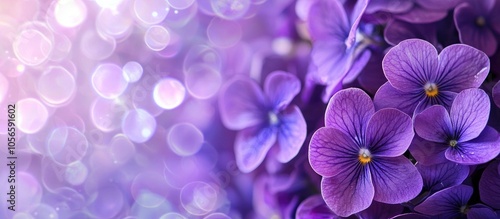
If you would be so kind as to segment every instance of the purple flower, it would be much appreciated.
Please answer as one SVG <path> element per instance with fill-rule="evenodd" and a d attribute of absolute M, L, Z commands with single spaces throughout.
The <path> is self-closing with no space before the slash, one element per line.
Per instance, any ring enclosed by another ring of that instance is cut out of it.
<path fill-rule="evenodd" d="M 361 0 L 357 2 L 349 16 L 340 1 L 319 0 L 310 7 L 308 22 L 311 37 L 313 40 L 313 49 L 311 53 L 312 63 L 317 66 L 317 70 L 311 72 L 311 78 L 320 83 L 328 86 L 325 95 L 327 100 L 331 95 L 334 88 L 341 83 L 344 78 L 354 66 L 354 72 L 351 74 L 355 75 L 359 72 L 369 59 L 370 55 L 369 50 L 365 50 L 366 44 L 360 42 L 362 38 L 356 36 L 361 17 L 364 12 L 368 2 L 367 0 Z"/>
<path fill-rule="evenodd" d="M 489 71 L 489 59 L 484 53 L 470 46 L 458 44 L 449 46 L 443 49 L 439 55 L 434 46 L 428 42 L 418 39 L 410 39 L 401 42 L 387 53 L 382 64 L 385 75 L 388 80 L 377 92 L 374 99 L 375 105 L 379 108 L 393 107 L 401 110 L 409 115 L 420 112 L 429 106 L 437 104 L 449 107 L 457 93 L 465 89 L 479 87 L 486 77 Z"/>
<path fill-rule="evenodd" d="M 494 103 L 500 108 L 500 80 L 499 83 L 498 81 L 494 87 L 493 87 L 492 91 L 492 95 Z"/>
<path fill-rule="evenodd" d="M 251 172 L 260 165 L 271 148 L 275 151 L 276 159 L 282 163 L 286 163 L 296 156 L 305 140 L 306 134 L 306 123 L 300 110 L 297 106 L 289 104 L 300 91 L 300 81 L 293 75 L 285 72 L 277 71 L 270 74 L 266 79 L 263 93 L 256 82 L 248 78 L 236 78 L 230 81 L 222 88 L 219 100 L 219 104 L 221 119 L 223 123 L 228 129 L 235 130 L 240 130 L 236 136 L 235 145 L 235 151 L 237 163 L 240 170 L 244 172 Z"/>
<path fill-rule="evenodd" d="M 465 185 L 460 185 L 452 187 L 439 191 L 432 195 L 419 205 L 415 207 L 415 211 L 428 215 L 441 218 L 466 218 L 475 218 L 479 219 L 484 218 L 497 218 L 497 214 L 491 209 L 484 205 L 478 204 L 470 206 L 467 204 L 473 193 L 473 188 Z"/>
<path fill-rule="evenodd" d="M 387 25 L 384 31 L 384 36 L 386 41 L 390 44 L 394 46 L 403 41 L 407 39 L 417 38 L 420 39 L 425 40 L 438 47 L 437 30 L 437 25 L 433 23 L 434 24 L 414 24 L 398 20 L 391 20 Z"/>
<path fill-rule="evenodd" d="M 461 164 L 469 165 L 485 163 L 497 156 L 500 151 L 500 144 L 498 132 L 492 128 L 486 126 L 489 117 L 490 105 L 488 96 L 483 90 L 474 88 L 465 90 L 459 93 L 454 100 L 449 113 L 443 106 L 438 105 L 432 106 L 416 116 L 414 125 L 417 135 L 430 142 L 421 141 L 417 143 L 411 144 L 410 151 L 415 158 L 424 165 L 434 164 L 444 162 L 447 160 Z"/>
<path fill-rule="evenodd" d="M 498 160 L 489 164 L 488 166 L 484 171 L 479 182 L 479 188 L 480 198 L 482 202 L 495 209 L 500 209 L 500 163 Z"/>
<path fill-rule="evenodd" d="M 309 150 L 309 160 L 312 167 L 319 175 L 323 176 L 321 187 L 323 197 L 326 203 L 336 215 L 345 217 L 363 210 L 369 207 L 373 200 L 384 203 L 393 204 L 404 202 L 414 198 L 422 189 L 422 179 L 416 168 L 403 154 L 407 149 L 414 135 L 410 117 L 397 109 L 383 109 L 376 112 L 372 101 L 368 95 L 358 88 L 350 88 L 338 92 L 331 99 L 328 105 L 325 117 L 325 126 L 316 131 L 312 137 Z"/>
<path fill-rule="evenodd" d="M 431 193 L 453 186 L 459 185 L 468 177 L 469 173 L 469 167 L 464 165 L 457 164 L 452 162 L 448 162 L 440 164 L 426 166 L 419 163 L 416 166 L 421 175 L 423 179 L 423 190 Z"/>
<path fill-rule="evenodd" d="M 500 15 L 498 12 L 500 9 L 500 2 L 493 0 L 481 0 L 462 4 L 457 7 L 454 12 L 454 18 L 458 31 L 461 42 L 472 46 L 486 53 L 486 55 L 491 56 L 495 53 L 498 44 L 497 43 L 495 33 L 500 33 Z"/>
<path fill-rule="evenodd" d="M 438 21 L 446 17 L 448 10 L 453 8 L 464 0 L 448 0 L 444 1 L 426 0 L 413 0 L 414 4 L 412 8 L 406 12 L 395 14 L 395 18 L 401 20 L 412 23 L 429 23 L 433 22 Z"/>

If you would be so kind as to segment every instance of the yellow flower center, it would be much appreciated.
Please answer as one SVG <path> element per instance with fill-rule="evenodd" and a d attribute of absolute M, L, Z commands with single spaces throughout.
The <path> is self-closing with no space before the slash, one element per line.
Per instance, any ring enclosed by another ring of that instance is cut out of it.
<path fill-rule="evenodd" d="M 450 139 L 449 144 L 451 147 L 454 147 L 459 143 L 455 140 L 451 140 Z"/>
<path fill-rule="evenodd" d="M 370 162 L 371 162 L 371 156 L 372 158 L 370 151 L 368 149 L 362 148 L 359 153 L 358 159 L 360 163 L 364 165 Z"/>
<path fill-rule="evenodd" d="M 428 97 L 433 97 L 437 96 L 439 92 L 438 89 L 437 85 L 434 83 L 428 83 L 426 84 L 425 84 L 424 88 L 425 92 Z"/>
<path fill-rule="evenodd" d="M 476 18 L 476 25 L 480 27 L 481 27 L 485 26 L 486 22 L 485 18 L 482 16 L 480 16 Z"/>

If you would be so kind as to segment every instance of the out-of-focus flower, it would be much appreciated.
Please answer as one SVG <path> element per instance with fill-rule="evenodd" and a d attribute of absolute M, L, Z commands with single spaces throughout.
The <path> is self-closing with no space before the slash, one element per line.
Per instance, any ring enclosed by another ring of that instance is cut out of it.
<path fill-rule="evenodd" d="M 306 124 L 301 112 L 298 107 L 290 103 L 300 90 L 300 82 L 294 75 L 280 71 L 269 74 L 264 83 L 264 91 L 261 90 L 256 82 L 249 78 L 236 78 L 228 82 L 222 89 L 220 94 L 219 103 L 221 118 L 223 123 L 228 129 L 235 130 L 240 130 L 236 136 L 235 145 L 235 151 L 237 163 L 240 170 L 244 172 L 251 172 L 261 164 L 270 149 L 276 150 L 276 159 L 282 163 L 286 163 L 296 156 L 300 149 L 306 137 Z"/>
<path fill-rule="evenodd" d="M 410 39 L 401 42 L 387 53 L 383 61 L 382 65 L 385 75 L 388 80 L 377 92 L 374 98 L 375 105 L 378 109 L 390 107 L 397 108 L 410 115 L 421 112 L 428 107 L 437 104 L 449 107 L 457 93 L 465 89 L 479 87 L 486 77 L 490 68 L 490 63 L 488 57 L 482 52 L 472 47 L 460 44 L 448 46 L 439 54 L 433 45 L 425 41 L 418 39 Z"/>
<path fill-rule="evenodd" d="M 491 207 L 495 209 L 500 209 L 500 163 L 498 160 L 489 164 L 487 168 L 484 171 L 479 182 L 479 188 L 480 198 L 482 202 Z"/>
<path fill-rule="evenodd" d="M 460 92 L 454 100 L 449 113 L 443 106 L 438 105 L 432 106 L 416 116 L 414 125 L 416 133 L 422 138 L 430 142 L 421 141 L 417 143 L 411 144 L 410 151 L 415 158 L 423 164 L 427 165 L 445 162 L 447 160 L 461 164 L 469 165 L 485 163 L 496 157 L 500 151 L 500 144 L 498 132 L 490 127 L 486 126 L 489 117 L 490 103 L 487 95 L 483 90 L 472 88 Z"/>
<path fill-rule="evenodd" d="M 410 117 L 397 109 L 383 109 L 376 112 L 372 101 L 368 95 L 358 88 L 350 88 L 337 92 L 329 102 L 325 117 L 325 126 L 316 131 L 311 140 L 309 154 L 310 164 L 317 173 L 323 177 L 321 188 L 323 197 L 326 203 L 335 214 L 345 217 L 368 208 L 374 200 L 383 203 L 394 204 L 408 201 L 416 196 L 422 189 L 422 179 L 416 168 L 403 154 L 407 149 L 414 135 Z"/>
<path fill-rule="evenodd" d="M 493 86 L 492 92 L 493 100 L 496 105 L 500 108 L 500 80 L 499 83 L 498 81 L 494 87 Z"/>

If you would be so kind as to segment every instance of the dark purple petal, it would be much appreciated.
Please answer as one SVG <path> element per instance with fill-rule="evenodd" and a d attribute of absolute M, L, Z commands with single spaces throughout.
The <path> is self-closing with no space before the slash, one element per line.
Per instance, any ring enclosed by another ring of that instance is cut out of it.
<path fill-rule="evenodd" d="M 500 162 L 497 160 L 488 165 L 488 167 L 484 171 L 479 182 L 479 192 L 481 201 L 491 207 L 496 209 L 500 209 L 500 173 L 499 166 Z"/>
<path fill-rule="evenodd" d="M 446 162 L 441 164 L 425 166 L 419 163 L 415 166 L 421 174 L 423 179 L 424 189 L 425 191 L 429 191 L 432 193 L 436 191 L 441 190 L 445 188 L 458 185 L 462 183 L 467 177 L 469 173 L 469 167 L 467 166 L 451 162 Z"/>
<path fill-rule="evenodd" d="M 379 157 L 374 157 L 371 163 L 368 164 L 371 172 L 375 190 L 374 200 L 377 201 L 390 204 L 396 204 L 408 201 L 416 197 L 421 191 L 423 183 L 420 174 L 414 165 L 404 156 L 399 156 L 391 158 Z"/>
<path fill-rule="evenodd" d="M 494 103 L 500 108 L 500 80 L 499 83 L 498 81 L 494 87 L 493 87 L 492 91 L 492 95 Z"/>
<path fill-rule="evenodd" d="M 458 142 L 464 142 L 475 138 L 482 132 L 488 121 L 490 109 L 490 101 L 488 96 L 482 89 L 468 89 L 459 93 L 453 103 L 450 112 L 450 116 L 454 131 L 457 136 L 454 136 Z"/>
<path fill-rule="evenodd" d="M 445 0 L 441 1 L 429 0 L 416 0 L 417 3 L 424 8 L 436 10 L 442 10 L 446 11 L 447 10 L 452 9 L 462 2 L 464 2 L 464 0 Z"/>
<path fill-rule="evenodd" d="M 401 20 L 411 23 L 415 23 L 419 24 L 426 23 L 430 23 L 438 21 L 446 17 L 448 11 L 444 10 L 430 10 L 422 7 L 416 4 L 415 4 L 413 8 L 405 13 L 395 14 L 395 18 Z"/>
<path fill-rule="evenodd" d="M 438 53 L 436 49 L 433 45 L 426 41 L 418 39 L 409 39 L 401 42 L 396 46 L 389 50 L 384 59 L 382 65 L 383 69 L 388 80 L 393 87 L 404 92 L 409 92 L 422 91 L 425 84 L 434 79 L 438 68 Z"/>
<path fill-rule="evenodd" d="M 276 129 L 272 127 L 255 126 L 253 127 L 247 128 L 240 131 L 238 133 L 235 140 L 235 152 L 237 164 L 240 170 L 245 173 L 253 171 L 256 168 L 261 164 L 270 148 L 274 145 L 276 141 L 277 135 Z"/>
<path fill-rule="evenodd" d="M 439 55 L 439 60 L 438 78 L 435 80 L 439 90 L 443 90 L 455 92 L 457 93 L 465 89 L 479 87 L 485 79 L 490 69 L 490 62 L 487 55 L 486 55 L 481 51 L 467 45 L 461 44 L 454 44 L 443 49 Z"/>
<path fill-rule="evenodd" d="M 500 13 L 496 13 L 499 11 L 500 11 L 500 4 L 497 0 L 496 3 L 492 9 L 490 10 L 494 12 L 495 13 L 490 13 L 489 16 L 489 24 L 492 29 L 498 34 L 500 34 Z"/>
<path fill-rule="evenodd" d="M 372 54 L 370 50 L 365 50 L 359 55 L 358 55 L 346 75 L 342 80 L 343 84 L 346 84 L 351 83 L 356 80 L 358 76 L 364 68 L 370 59 L 371 55 Z"/>
<path fill-rule="evenodd" d="M 374 201 L 370 206 L 369 208 L 363 211 L 358 214 L 359 218 L 366 219 L 390 218 L 399 214 L 403 211 L 404 207 L 402 205 L 398 204 L 387 204 Z"/>
<path fill-rule="evenodd" d="M 447 110 L 443 106 L 435 105 L 428 108 L 419 114 L 415 115 L 414 125 L 416 134 L 425 140 L 442 143 L 446 143 L 452 130 L 451 120 Z"/>
<path fill-rule="evenodd" d="M 268 76 L 265 81 L 264 88 L 264 92 L 268 97 L 271 103 L 275 110 L 279 110 L 285 108 L 293 99 L 300 91 L 301 87 L 300 80 L 296 76 L 286 72 L 280 71 L 275 71 Z"/>
<path fill-rule="evenodd" d="M 374 95 L 377 91 L 383 84 L 387 82 L 387 80 L 384 75 L 381 64 L 383 59 L 383 54 L 379 53 L 373 53 L 370 59 L 362 71 L 357 78 L 359 83 L 363 89 L 367 91 L 369 94 Z"/>
<path fill-rule="evenodd" d="M 347 36 L 350 29 L 349 21 L 343 6 L 339 1 L 318 0 L 311 8 L 309 12 L 308 21 L 308 25 L 311 36 L 313 40 L 329 40 L 341 42 L 344 42 Z"/>
<path fill-rule="evenodd" d="M 445 218 L 456 218 L 456 216 L 460 214 L 460 207 L 465 206 L 472 195 L 473 191 L 472 187 L 464 185 L 459 185 L 453 187 L 447 188 L 437 192 L 429 197 L 423 202 L 414 208 L 415 211 L 428 215 L 435 216 L 439 215 L 446 216 Z"/>
<path fill-rule="evenodd" d="M 374 195 L 374 189 L 369 169 L 357 164 L 348 171 L 340 172 L 337 176 L 329 178 L 323 178 L 321 185 L 321 191 L 323 198 L 330 209 L 337 215 L 344 217 L 357 213 L 369 207 L 372 202 Z"/>
<path fill-rule="evenodd" d="M 330 100 L 326 110 L 325 121 L 325 126 L 341 130 L 352 138 L 359 146 L 365 138 L 366 126 L 369 120 L 375 111 L 371 98 L 363 91 L 357 88 L 349 88 L 337 92 Z"/>
<path fill-rule="evenodd" d="M 424 97 L 421 91 L 409 92 L 404 92 L 396 89 L 388 82 L 382 85 L 375 95 L 374 99 L 374 103 L 377 109 L 390 108 L 395 108 L 400 110 L 409 115 L 413 115 L 414 112 L 419 103 L 423 101 Z"/>
<path fill-rule="evenodd" d="M 467 218 L 470 219 L 479 219 L 494 218 L 498 218 L 499 215 L 494 211 L 488 207 L 480 204 L 476 204 L 476 205 L 471 206 L 468 212 L 467 213 Z"/>
<path fill-rule="evenodd" d="M 321 196 L 322 195 L 313 195 L 304 200 L 298 207 L 296 212 L 296 216 L 294 216 L 298 219 L 316 219 L 314 218 L 323 219 L 340 219 L 341 217 L 335 215 L 328 207 Z"/>
<path fill-rule="evenodd" d="M 406 213 L 404 214 L 398 215 L 394 217 L 390 218 L 393 219 L 429 219 L 430 217 L 420 214 L 414 213 Z"/>
<path fill-rule="evenodd" d="M 405 40 L 415 38 L 425 40 L 436 46 L 438 46 L 436 24 L 412 24 L 396 19 L 389 22 L 386 27 L 384 31 L 384 36 L 386 41 L 390 44 L 394 46 Z"/>
<path fill-rule="evenodd" d="M 421 112 L 427 108 L 434 105 L 441 105 L 445 107 L 446 109 L 450 109 L 451 106 L 457 94 L 457 93 L 449 91 L 440 91 L 438 95 L 435 97 L 429 97 L 425 96 L 421 102 L 417 106 L 413 114 L 417 114 Z"/>
<path fill-rule="evenodd" d="M 351 166 L 358 164 L 358 158 L 359 148 L 347 134 L 339 130 L 328 127 L 322 127 L 315 132 L 311 139 L 309 150 L 309 161 L 313 169 L 320 175 L 327 177 L 335 176 L 346 171 L 350 171 Z"/>
<path fill-rule="evenodd" d="M 304 118 L 300 110 L 297 106 L 294 105 L 289 107 L 285 110 L 280 113 L 279 118 L 281 124 L 279 125 L 277 142 L 279 150 L 276 157 L 279 162 L 285 163 L 289 161 L 297 155 L 305 140 L 307 132 L 306 123 Z"/>
<path fill-rule="evenodd" d="M 411 117 L 399 110 L 395 109 L 381 109 L 375 113 L 369 121 L 367 126 L 366 137 L 366 143 L 369 147 L 368 148 L 374 156 L 391 157 L 401 156 L 408 148 L 414 136 Z"/>
<path fill-rule="evenodd" d="M 476 23 L 477 18 L 483 15 L 477 14 L 476 10 L 468 4 L 466 3 L 457 7 L 454 12 L 454 19 L 456 24 L 460 39 L 461 43 L 467 44 L 482 51 L 487 55 L 490 56 L 494 54 L 496 50 L 497 46 L 497 42 L 495 36 L 492 31 L 488 27 L 478 26 Z"/>
<path fill-rule="evenodd" d="M 366 13 L 370 14 L 374 13 L 378 11 L 382 11 L 394 13 L 399 13 L 407 11 L 411 9 L 412 8 L 414 4 L 412 0 L 371 0 L 368 5 L 367 10 L 366 8 Z"/>
<path fill-rule="evenodd" d="M 259 124 L 264 122 L 266 117 L 265 106 L 267 100 L 265 98 L 257 83 L 249 78 L 237 78 L 230 81 L 221 89 L 219 99 L 219 105 L 222 123 L 229 129 L 238 130 Z"/>
<path fill-rule="evenodd" d="M 428 141 L 417 136 L 415 136 L 409 148 L 409 150 L 412 155 L 417 161 L 423 165 L 431 165 L 443 163 L 448 161 L 445 156 L 445 151 L 449 146 L 445 144 Z"/>
<path fill-rule="evenodd" d="M 485 163 L 491 160 L 497 156 L 500 151 L 500 146 L 499 135 L 497 131 L 491 127 L 487 126 L 483 131 L 476 139 L 466 142 L 460 142 L 456 147 L 452 148 L 448 148 L 445 154 L 447 159 L 462 164 L 471 165 Z"/>

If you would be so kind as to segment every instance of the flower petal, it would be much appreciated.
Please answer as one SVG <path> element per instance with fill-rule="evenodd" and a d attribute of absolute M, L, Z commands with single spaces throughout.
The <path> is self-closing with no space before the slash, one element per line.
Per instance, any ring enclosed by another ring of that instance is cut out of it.
<path fill-rule="evenodd" d="M 488 121 L 490 109 L 490 101 L 488 96 L 482 89 L 468 89 L 459 93 L 453 103 L 450 112 L 450 116 L 453 129 L 457 136 L 457 141 L 462 142 L 468 141 L 477 137 L 482 132 Z"/>
<path fill-rule="evenodd" d="M 469 4 L 462 4 L 454 10 L 454 18 L 457 28 L 459 35 L 460 40 L 462 43 L 470 45 L 482 51 L 487 55 L 490 56 L 494 54 L 496 50 L 497 46 L 497 42 L 495 37 L 492 31 L 487 27 L 481 27 L 476 24 L 476 19 L 481 15 L 476 12 Z"/>
<path fill-rule="evenodd" d="M 350 28 L 348 36 L 346 40 L 345 41 L 349 48 L 350 47 L 354 47 L 356 42 L 356 36 L 358 28 L 359 23 L 367 7 L 370 0 L 361 0 L 357 1 L 350 15 Z"/>
<path fill-rule="evenodd" d="M 468 176 L 470 167 L 451 162 L 446 162 L 441 164 L 425 166 L 419 163 L 415 166 L 421 174 L 423 179 L 424 189 L 425 191 L 429 191 L 432 193 L 439 190 L 453 186 L 460 185 Z"/>
<path fill-rule="evenodd" d="M 497 106 L 498 107 L 500 108 L 500 80 L 499 83 L 498 81 L 494 87 L 493 86 L 492 93 L 492 97 L 494 102 Z"/>
<path fill-rule="evenodd" d="M 457 218 L 456 215 L 460 214 L 460 207 L 466 205 L 471 196 L 473 192 L 473 188 L 469 186 L 463 185 L 459 185 L 457 186 L 451 187 L 437 192 L 429 197 L 423 202 L 414 208 L 415 211 L 432 216 L 443 215 L 449 216 L 444 218 Z"/>
<path fill-rule="evenodd" d="M 464 1 L 462 0 L 447 0 L 443 1 L 427 0 L 416 0 L 417 3 L 424 8 L 432 9 L 437 10 L 435 9 L 443 10 L 447 10 L 452 9 L 462 2 Z"/>
<path fill-rule="evenodd" d="M 457 93 L 449 91 L 440 91 L 438 95 L 435 97 L 430 97 L 425 96 L 422 101 L 418 104 L 413 114 L 417 114 L 421 112 L 427 108 L 434 105 L 440 105 L 444 106 L 447 110 L 449 110 L 457 94 Z"/>
<path fill-rule="evenodd" d="M 466 142 L 459 142 L 458 145 L 453 148 L 449 147 L 446 151 L 445 155 L 447 159 L 461 164 L 472 165 L 485 163 L 493 159 L 499 154 L 500 150 L 500 146 L 499 135 L 497 131 L 491 127 L 487 126 L 483 131 L 476 139 Z"/>
<path fill-rule="evenodd" d="M 438 45 L 436 25 L 434 24 L 413 24 L 409 23 L 399 20 L 394 19 L 388 23 L 384 31 L 384 35 L 385 39 L 388 43 L 392 45 L 396 45 L 405 40 L 408 39 L 416 38 L 428 41 L 434 45 Z"/>
<path fill-rule="evenodd" d="M 404 213 L 406 214 L 401 214 L 391 218 L 392 219 L 429 219 L 431 218 L 425 215 L 414 213 Z"/>
<path fill-rule="evenodd" d="M 500 170 L 498 170 L 500 162 L 498 160 L 489 164 L 487 168 L 484 171 L 479 182 L 479 192 L 481 201 L 490 206 L 496 209 L 500 209 Z"/>
<path fill-rule="evenodd" d="M 317 66 L 317 71 L 315 72 L 313 77 L 324 83 L 328 85 L 336 86 L 336 84 L 340 83 L 349 70 L 352 65 L 354 58 L 353 54 L 353 50 L 348 50 L 344 42 L 345 41 L 327 40 L 321 40 L 314 43 L 311 55 L 312 62 Z"/>
<path fill-rule="evenodd" d="M 293 74 L 282 71 L 276 71 L 271 73 L 266 79 L 264 86 L 264 93 L 268 96 L 271 103 L 275 110 L 280 110 L 287 106 L 300 91 L 301 87 L 300 80 Z"/>
<path fill-rule="evenodd" d="M 234 130 L 239 130 L 259 124 L 263 122 L 266 115 L 262 112 L 265 112 L 265 105 L 266 101 L 264 96 L 257 83 L 249 78 L 235 78 L 227 83 L 220 91 L 219 104 L 221 119 L 226 128 Z"/>
<path fill-rule="evenodd" d="M 374 201 L 373 201 L 369 208 L 363 211 L 358 214 L 359 218 L 366 219 L 390 218 L 399 214 L 403 211 L 404 207 L 402 205 L 398 204 L 387 204 Z"/>
<path fill-rule="evenodd" d="M 283 163 L 287 163 L 297 155 L 305 140 L 307 131 L 306 127 L 306 123 L 304 118 L 300 110 L 297 106 L 294 105 L 289 107 L 285 110 L 280 113 L 280 121 L 281 123 L 278 130 L 278 136 L 277 147 L 279 150 L 277 154 L 277 160 Z"/>
<path fill-rule="evenodd" d="M 490 62 L 488 56 L 481 51 L 468 45 L 460 44 L 454 44 L 443 49 L 439 55 L 439 61 L 438 78 L 435 80 L 439 90 L 443 90 L 455 92 L 459 92 L 465 89 L 479 87 L 485 79 L 490 69 Z"/>
<path fill-rule="evenodd" d="M 334 177 L 328 178 L 323 178 L 321 185 L 321 191 L 323 198 L 330 209 L 337 215 L 344 217 L 357 213 L 368 208 L 372 202 L 374 194 L 374 189 L 369 169 L 360 165 L 352 166 L 352 168 L 348 171 L 344 171 Z"/>
<path fill-rule="evenodd" d="M 384 11 L 394 13 L 399 13 L 404 12 L 410 10 L 413 6 L 413 1 L 409 0 L 371 0 L 366 10 L 366 13 L 371 14 L 372 14 L 378 11 Z"/>
<path fill-rule="evenodd" d="M 341 217 L 335 215 L 328 207 L 321 196 L 322 195 L 313 195 L 304 200 L 297 208 L 296 214 L 295 218 L 300 219 L 311 219 L 315 218 L 334 219 L 340 219 Z"/>
<path fill-rule="evenodd" d="M 423 86 L 428 82 L 433 80 L 436 75 L 434 75 L 438 68 L 438 54 L 436 49 L 433 45 L 426 41 L 418 39 L 409 39 L 401 42 L 396 46 L 389 50 L 382 62 L 383 69 L 388 80 L 393 87 L 399 90 L 407 92 L 410 91 L 423 90 Z"/>
<path fill-rule="evenodd" d="M 357 88 L 349 88 L 337 92 L 330 100 L 326 110 L 325 121 L 325 126 L 335 128 L 340 130 L 347 134 L 359 145 L 364 141 L 366 126 L 369 120 L 375 111 L 373 103 L 370 97 L 363 91 Z"/>
<path fill-rule="evenodd" d="M 393 157 L 402 155 L 408 148 L 414 136 L 412 121 L 408 115 L 399 110 L 390 108 L 388 109 L 382 109 L 376 112 L 368 122 L 366 134 L 366 142 L 371 152 L 374 156 Z"/>
<path fill-rule="evenodd" d="M 408 201 L 416 197 L 421 191 L 423 183 L 421 175 L 413 164 L 404 156 L 387 158 L 385 157 L 374 157 L 371 163 L 368 164 L 371 172 L 375 190 L 374 200 L 385 203 L 392 204 L 396 204 Z"/>
<path fill-rule="evenodd" d="M 311 36 L 313 40 L 333 40 L 337 41 L 344 42 L 348 34 L 350 28 L 348 19 L 342 3 L 339 1 L 317 0 L 315 4 L 311 6 L 309 13 L 308 20 L 308 25 Z"/>
<path fill-rule="evenodd" d="M 442 143 L 446 143 L 451 133 L 452 128 L 451 121 L 450 117 L 446 109 L 442 106 L 438 105 L 435 105 L 428 108 L 419 114 L 415 115 L 414 125 L 416 134 L 425 140 Z"/>
<path fill-rule="evenodd" d="M 424 99 L 423 95 L 421 91 L 409 92 L 405 92 L 395 89 L 388 81 L 383 85 L 382 85 L 375 95 L 374 99 L 374 103 L 377 109 L 388 108 L 395 108 L 400 110 L 409 115 L 413 115 L 416 108 L 419 104 Z"/>
<path fill-rule="evenodd" d="M 470 219 L 477 219 L 494 218 L 498 218 L 498 214 L 494 211 L 488 207 L 481 204 L 477 204 L 472 206 L 471 206 L 468 212 L 467 213 L 467 218 Z"/>
<path fill-rule="evenodd" d="M 247 128 L 240 131 L 238 133 L 235 140 L 235 153 L 236 157 L 237 165 L 241 171 L 247 173 L 252 171 L 258 167 L 261 164 L 270 148 L 274 145 L 276 141 L 277 135 L 276 129 L 272 127 L 255 126 L 253 127 Z"/>
<path fill-rule="evenodd" d="M 445 145 L 445 144 L 428 141 L 417 136 L 415 136 L 409 148 L 409 150 L 412 155 L 417 161 L 423 165 L 431 165 L 443 163 L 448 161 L 445 156 L 445 151 L 449 146 Z"/>
<path fill-rule="evenodd" d="M 325 177 L 330 177 L 338 175 L 343 172 L 348 171 L 351 166 L 359 163 L 358 158 L 359 148 L 347 134 L 339 130 L 328 127 L 322 127 L 314 133 L 311 139 L 309 150 L 309 161 L 314 171 Z"/>
<path fill-rule="evenodd" d="M 413 8 L 405 13 L 395 14 L 395 18 L 401 20 L 411 23 L 415 23 L 419 24 L 426 23 L 430 23 L 438 21 L 446 17 L 447 13 L 447 10 L 430 10 L 422 7 L 417 4 L 415 4 Z"/>

